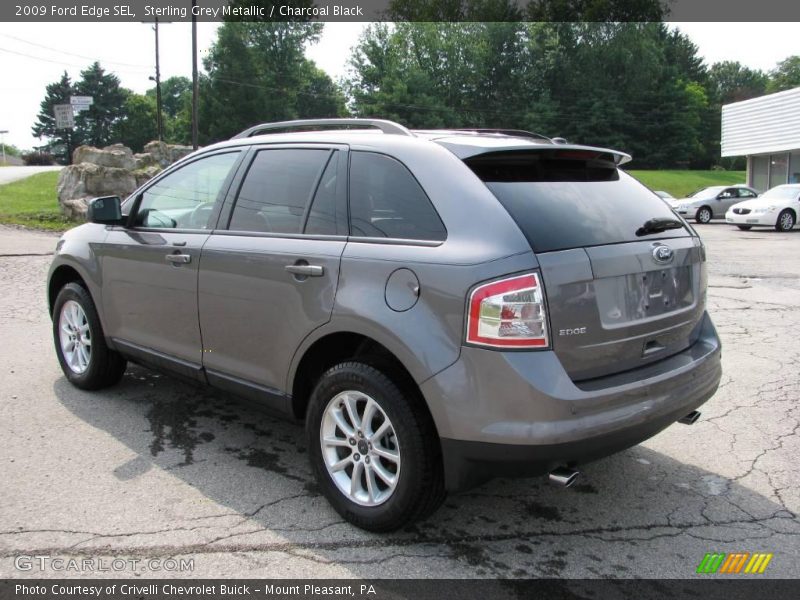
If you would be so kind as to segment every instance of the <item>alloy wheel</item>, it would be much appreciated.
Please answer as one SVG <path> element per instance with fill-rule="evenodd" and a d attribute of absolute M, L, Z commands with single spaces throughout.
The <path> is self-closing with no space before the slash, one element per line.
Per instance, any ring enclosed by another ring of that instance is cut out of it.
<path fill-rule="evenodd" d="M 323 460 L 330 476 L 342 494 L 352 501 L 362 506 L 377 506 L 389 500 L 397 487 L 401 465 L 400 447 L 395 430 L 387 414 L 373 398 L 359 391 L 350 390 L 339 393 L 329 402 L 324 412 L 320 428 L 320 441 Z"/>

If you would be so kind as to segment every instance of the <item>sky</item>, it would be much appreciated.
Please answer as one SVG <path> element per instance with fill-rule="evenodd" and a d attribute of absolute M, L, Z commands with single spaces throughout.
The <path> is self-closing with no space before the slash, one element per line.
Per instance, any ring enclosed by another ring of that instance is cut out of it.
<path fill-rule="evenodd" d="M 0 23 L 0 130 L 10 131 L 2 137 L 7 142 L 25 150 L 41 144 L 30 132 L 45 93 L 45 86 L 59 79 L 65 69 L 74 80 L 79 78 L 79 72 L 97 59 L 104 68 L 117 74 L 123 86 L 141 94 L 154 85 L 148 78 L 154 74 L 154 34 L 151 24 L 125 23 Z M 708 65 L 725 60 L 738 61 L 751 68 L 770 70 L 779 61 L 793 54 L 800 54 L 796 23 L 675 23 L 697 46 Z M 308 48 L 307 56 L 336 80 L 345 74 L 348 57 L 366 23 L 327 23 L 319 43 Z M 186 22 L 160 25 L 160 64 L 162 80 L 175 75 L 191 76 L 191 25 Z M 200 62 L 213 42 L 218 24 L 201 22 L 198 26 L 198 43 Z"/>

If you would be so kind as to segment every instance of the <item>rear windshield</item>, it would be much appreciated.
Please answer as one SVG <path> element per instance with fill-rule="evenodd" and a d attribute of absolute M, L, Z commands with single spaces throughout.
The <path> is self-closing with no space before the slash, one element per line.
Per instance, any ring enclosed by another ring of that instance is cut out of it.
<path fill-rule="evenodd" d="M 467 160 L 466 164 L 481 178 L 516 222 L 536 252 L 542 252 L 618 243 L 690 236 L 689 230 L 684 227 L 646 234 L 641 233 L 644 224 L 653 219 L 679 220 L 660 198 L 629 175 L 617 169 L 610 155 L 592 152 L 562 150 L 531 153 L 508 153 L 484 155 Z"/>

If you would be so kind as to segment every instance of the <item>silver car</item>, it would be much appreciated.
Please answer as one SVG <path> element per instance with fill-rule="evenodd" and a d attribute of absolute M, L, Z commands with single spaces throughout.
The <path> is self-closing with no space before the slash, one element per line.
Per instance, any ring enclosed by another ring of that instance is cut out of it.
<path fill-rule="evenodd" d="M 527 132 L 496 130 L 412 131 L 389 121 L 349 119 L 264 124 L 188 156 L 142 186 L 122 203 L 116 196 L 93 200 L 87 222 L 60 238 L 47 284 L 56 353 L 66 378 L 80 389 L 95 390 L 115 384 L 132 361 L 253 400 L 274 414 L 305 423 L 309 457 L 323 494 L 344 518 L 365 529 L 387 532 L 433 513 L 448 491 L 461 490 L 496 476 L 549 475 L 551 481 L 566 487 L 578 477 L 577 466 L 639 443 L 677 421 L 692 423 L 721 380 L 720 341 L 706 309 L 706 253 L 700 238 L 653 193 L 617 167 L 631 158 L 618 151 L 560 143 Z"/>
<path fill-rule="evenodd" d="M 738 184 L 731 186 L 714 186 L 702 188 L 694 192 L 685 198 L 670 201 L 671 205 L 676 212 L 687 219 L 693 219 L 700 224 L 707 224 L 714 218 L 723 218 L 730 207 L 739 202 L 758 197 L 759 192 L 753 188 Z"/>

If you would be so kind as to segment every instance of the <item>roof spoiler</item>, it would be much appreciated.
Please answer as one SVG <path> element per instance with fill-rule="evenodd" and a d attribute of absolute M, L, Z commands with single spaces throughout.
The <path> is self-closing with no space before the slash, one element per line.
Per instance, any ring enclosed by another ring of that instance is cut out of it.
<path fill-rule="evenodd" d="M 603 155 L 607 155 L 618 166 L 629 162 L 633 159 L 629 154 L 615 150 L 605 148 L 572 144 L 541 145 L 527 144 L 521 144 L 499 148 L 495 147 L 478 147 L 471 145 L 463 145 L 448 141 L 438 140 L 439 144 L 445 147 L 462 160 L 507 153 L 522 152 L 555 152 L 568 159 L 570 154 L 575 158 L 599 158 Z"/>

